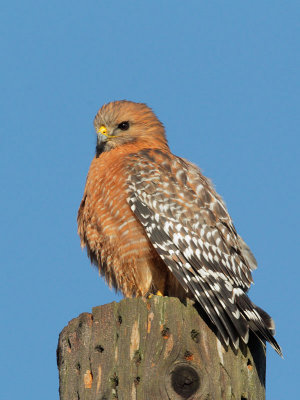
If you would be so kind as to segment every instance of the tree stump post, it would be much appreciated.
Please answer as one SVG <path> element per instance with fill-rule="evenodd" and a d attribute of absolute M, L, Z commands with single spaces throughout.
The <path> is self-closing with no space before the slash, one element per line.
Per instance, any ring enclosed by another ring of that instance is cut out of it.
<path fill-rule="evenodd" d="M 240 350 L 236 351 L 230 347 L 226 349 L 220 341 L 210 324 L 206 322 L 189 300 L 185 306 L 176 298 L 154 296 L 146 300 L 141 298 L 127 299 L 93 308 L 92 313 L 84 313 L 71 321 L 60 334 L 57 352 L 60 388 L 60 400 L 108 400 L 112 399 L 127 400 L 157 400 L 164 399 L 179 400 L 183 399 L 204 400 L 265 400 L 265 350 L 263 345 L 254 335 L 250 337 L 248 346 L 242 345 Z"/>

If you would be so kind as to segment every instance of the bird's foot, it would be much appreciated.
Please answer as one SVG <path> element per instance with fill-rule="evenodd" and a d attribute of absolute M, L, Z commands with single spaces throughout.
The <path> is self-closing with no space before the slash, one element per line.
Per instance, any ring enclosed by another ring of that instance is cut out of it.
<path fill-rule="evenodd" d="M 155 294 L 151 293 L 148 294 L 147 297 L 149 299 L 153 297 L 154 295 L 163 297 L 163 294 L 158 290 Z"/>

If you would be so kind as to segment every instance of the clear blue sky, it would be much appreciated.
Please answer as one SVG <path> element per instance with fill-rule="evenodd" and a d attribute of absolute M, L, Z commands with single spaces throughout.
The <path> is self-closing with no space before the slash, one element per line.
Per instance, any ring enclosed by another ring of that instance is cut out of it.
<path fill-rule="evenodd" d="M 195 162 L 214 182 L 218 191 L 224 198 L 238 230 L 251 247 L 260 265 L 254 275 L 255 285 L 251 290 L 251 298 L 273 316 L 277 325 L 277 337 L 286 358 L 282 360 L 269 346 L 267 353 L 267 400 L 295 398 L 298 392 L 299 364 L 299 146 L 300 1 L 235 1 L 231 2 L 190 0 L 130 1 L 89 0 L 85 2 L 12 0 L 1 3 L 0 39 L 1 43 L 0 88 L 1 114 L 0 158 L 1 206 L 1 366 L 1 399 L 58 399 L 58 378 L 55 353 L 59 333 L 68 321 L 91 308 L 120 298 L 108 289 L 81 249 L 77 234 L 76 217 L 89 165 L 94 154 L 95 136 L 92 123 L 98 108 L 109 100 L 124 99 L 145 102 L 153 108 L 166 127 L 172 152 Z"/>

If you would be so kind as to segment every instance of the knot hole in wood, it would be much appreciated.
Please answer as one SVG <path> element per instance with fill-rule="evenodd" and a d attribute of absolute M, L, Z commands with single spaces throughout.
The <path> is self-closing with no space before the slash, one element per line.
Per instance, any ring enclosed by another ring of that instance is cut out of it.
<path fill-rule="evenodd" d="M 186 365 L 177 365 L 171 373 L 171 385 L 173 389 L 181 398 L 186 399 L 197 392 L 200 386 L 200 378 L 198 373 L 195 369 L 190 366 Z"/>

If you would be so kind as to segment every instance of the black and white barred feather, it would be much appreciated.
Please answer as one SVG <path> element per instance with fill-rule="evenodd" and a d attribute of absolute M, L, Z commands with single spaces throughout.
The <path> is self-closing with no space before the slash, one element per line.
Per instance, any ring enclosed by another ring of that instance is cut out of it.
<path fill-rule="evenodd" d="M 129 154 L 127 166 L 128 202 L 132 210 L 144 228 L 151 243 L 161 258 L 186 291 L 196 299 L 216 327 L 227 346 L 230 340 L 234 347 L 238 349 L 240 339 L 247 344 L 250 328 L 260 339 L 268 341 L 277 352 L 282 355 L 280 347 L 274 338 L 275 328 L 272 318 L 264 311 L 251 302 L 246 293 L 253 281 L 251 271 L 256 268 L 256 261 L 247 245 L 237 233 L 221 197 L 216 193 L 210 181 L 202 175 L 199 169 L 190 162 L 157 149 L 146 149 L 134 154 Z"/>

